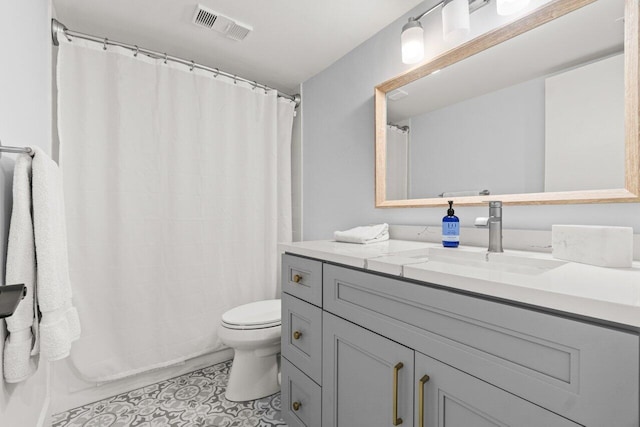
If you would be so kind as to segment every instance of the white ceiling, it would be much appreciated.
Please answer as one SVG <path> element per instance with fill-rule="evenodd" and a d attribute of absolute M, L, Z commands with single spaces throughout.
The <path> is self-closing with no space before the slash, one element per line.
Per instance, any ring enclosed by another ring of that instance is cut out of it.
<path fill-rule="evenodd" d="M 146 0 L 52 0 L 57 18 L 69 29 L 132 44 L 191 60 L 257 81 L 290 93 L 296 92 L 298 85 L 322 70 L 424 0 Z M 254 29 L 244 41 L 238 42 L 219 36 L 217 32 L 194 26 L 191 22 L 197 3 L 250 26 Z"/>

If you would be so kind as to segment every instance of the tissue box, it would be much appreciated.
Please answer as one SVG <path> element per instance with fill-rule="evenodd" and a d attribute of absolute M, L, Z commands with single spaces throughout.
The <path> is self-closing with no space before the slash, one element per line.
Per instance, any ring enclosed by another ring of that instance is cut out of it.
<path fill-rule="evenodd" d="M 629 227 L 597 226 L 562 225 L 552 225 L 552 256 L 558 259 L 605 267 L 631 267 L 633 260 L 633 229 Z"/>

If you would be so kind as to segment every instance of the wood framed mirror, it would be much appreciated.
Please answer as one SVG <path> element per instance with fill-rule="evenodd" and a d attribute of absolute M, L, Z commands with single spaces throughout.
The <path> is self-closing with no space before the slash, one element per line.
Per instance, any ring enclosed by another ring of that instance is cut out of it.
<path fill-rule="evenodd" d="M 375 207 L 413 207 L 446 206 L 449 199 L 457 205 L 478 205 L 498 199 L 509 205 L 542 204 L 640 202 L 639 37 L 639 0 L 552 0 L 512 22 L 489 31 L 425 62 L 375 87 Z M 403 131 L 399 146 L 391 145 Z"/>

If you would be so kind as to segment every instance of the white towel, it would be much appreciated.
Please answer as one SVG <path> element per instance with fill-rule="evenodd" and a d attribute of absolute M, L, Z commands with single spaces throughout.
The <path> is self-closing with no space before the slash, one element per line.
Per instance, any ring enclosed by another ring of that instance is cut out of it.
<path fill-rule="evenodd" d="M 4 347 L 3 358 L 3 369 L 5 381 L 11 383 L 19 382 L 28 378 L 37 370 L 36 360 L 31 358 L 32 351 L 37 353 L 37 343 L 34 339 L 37 335 L 37 313 L 35 301 L 36 289 L 36 266 L 33 224 L 31 213 L 32 206 L 31 189 L 31 176 L 32 158 L 27 155 L 19 155 L 16 160 L 13 179 L 13 201 L 7 251 L 5 284 L 25 284 L 27 291 L 27 296 L 21 301 L 13 315 L 6 319 L 7 329 L 9 333 Z"/>
<path fill-rule="evenodd" d="M 336 241 L 363 244 L 367 244 L 389 240 L 388 224 L 384 223 L 382 224 L 367 226 L 360 226 L 344 231 L 337 231 L 333 234 Z"/>
<path fill-rule="evenodd" d="M 38 306 L 42 314 L 40 322 L 40 352 L 49 361 L 59 360 L 68 356 L 72 342 L 80 337 L 80 325 L 77 312 L 71 302 L 72 296 L 69 275 L 67 243 L 61 173 L 57 165 L 41 150 L 36 147 L 32 165 L 32 192 L 34 227 L 37 267 L 37 296 Z"/>

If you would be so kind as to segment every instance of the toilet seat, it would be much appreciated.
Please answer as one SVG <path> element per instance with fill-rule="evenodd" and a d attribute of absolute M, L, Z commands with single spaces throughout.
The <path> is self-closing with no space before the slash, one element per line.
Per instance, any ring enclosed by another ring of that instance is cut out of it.
<path fill-rule="evenodd" d="M 280 326 L 281 324 L 281 300 L 268 300 L 255 302 L 239 306 L 226 312 L 222 316 L 222 326 L 231 329 L 245 330 L 246 329 L 263 329 Z"/>

